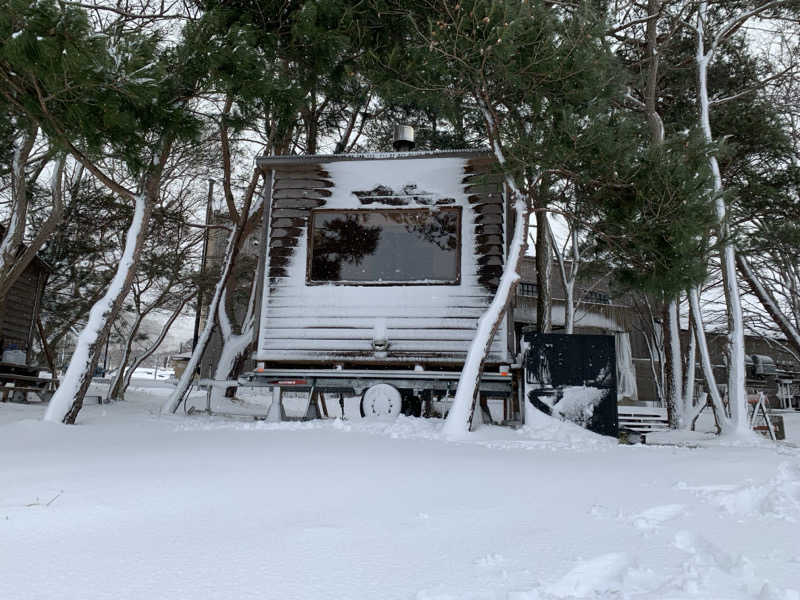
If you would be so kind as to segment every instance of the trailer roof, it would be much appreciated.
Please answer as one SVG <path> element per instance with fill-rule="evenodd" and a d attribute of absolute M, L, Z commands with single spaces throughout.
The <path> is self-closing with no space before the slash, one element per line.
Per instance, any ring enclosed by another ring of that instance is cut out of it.
<path fill-rule="evenodd" d="M 255 164 L 262 169 L 267 169 L 273 167 L 300 164 L 318 164 L 345 161 L 354 161 L 400 159 L 441 158 L 476 158 L 480 157 L 491 158 L 492 154 L 490 150 L 484 148 L 476 149 L 421 150 L 419 151 L 399 152 L 351 153 L 310 155 L 286 155 L 258 157 Z"/>

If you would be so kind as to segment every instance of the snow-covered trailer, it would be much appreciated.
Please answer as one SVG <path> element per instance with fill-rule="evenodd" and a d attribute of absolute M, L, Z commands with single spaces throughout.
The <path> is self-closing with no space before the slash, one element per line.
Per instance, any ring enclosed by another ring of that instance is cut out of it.
<path fill-rule="evenodd" d="M 436 396 L 453 391 L 479 319 L 496 291 L 507 251 L 507 222 L 510 214 L 492 155 L 481 150 L 265 157 L 257 162 L 268 179 L 261 273 L 263 278 L 257 348 L 253 356 L 259 367 L 246 378 L 262 385 L 351 392 L 366 395 L 368 412 L 399 412 L 399 399 L 419 401 L 427 391 Z M 486 395 L 509 394 L 511 389 L 509 370 L 513 330 L 505 320 L 494 339 L 484 371 L 482 389 Z"/>

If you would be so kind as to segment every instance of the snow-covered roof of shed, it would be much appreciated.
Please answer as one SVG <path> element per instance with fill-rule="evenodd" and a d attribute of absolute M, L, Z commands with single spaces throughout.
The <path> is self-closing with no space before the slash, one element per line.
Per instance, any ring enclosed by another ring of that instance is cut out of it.
<path fill-rule="evenodd" d="M 487 149 L 450 149 L 446 150 L 427 150 L 400 152 L 352 153 L 309 155 L 285 155 L 257 157 L 256 162 L 257 167 L 266 168 L 298 164 L 314 164 L 347 161 L 435 158 L 451 158 L 492 157 L 492 152 Z"/>

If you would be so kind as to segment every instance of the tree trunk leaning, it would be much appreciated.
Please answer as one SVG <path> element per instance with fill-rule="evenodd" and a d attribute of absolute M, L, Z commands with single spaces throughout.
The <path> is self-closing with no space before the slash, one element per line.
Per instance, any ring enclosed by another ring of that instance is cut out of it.
<path fill-rule="evenodd" d="M 158 336 L 147 350 L 139 356 L 135 357 L 132 362 L 130 368 L 126 371 L 119 394 L 120 398 L 124 398 L 125 393 L 130 384 L 133 372 L 148 358 L 157 350 L 165 338 L 171 327 L 187 303 L 189 302 L 196 296 L 197 292 L 193 293 L 185 297 L 164 324 Z"/>
<path fill-rule="evenodd" d="M 159 192 L 159 177 L 151 177 L 145 190 L 136 197 L 133 219 L 126 235 L 123 254 L 113 278 L 103 297 L 91 309 L 88 321 L 78 338 L 75 350 L 63 379 L 50 401 L 44 418 L 49 421 L 73 424 L 83 404 L 83 400 L 98 362 L 102 347 L 109 333 L 113 320 L 118 313 L 130 288 L 147 233 L 147 226 L 153 206 Z"/>

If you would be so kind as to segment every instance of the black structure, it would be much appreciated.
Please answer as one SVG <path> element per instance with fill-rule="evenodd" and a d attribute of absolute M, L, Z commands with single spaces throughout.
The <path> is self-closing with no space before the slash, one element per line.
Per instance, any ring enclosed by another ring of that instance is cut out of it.
<path fill-rule="evenodd" d="M 525 361 L 525 379 L 527 400 L 540 410 L 572 421 L 597 433 L 616 437 L 618 433 L 617 406 L 616 360 L 614 336 L 571 334 L 544 334 L 526 331 L 523 338 L 527 346 Z"/>

